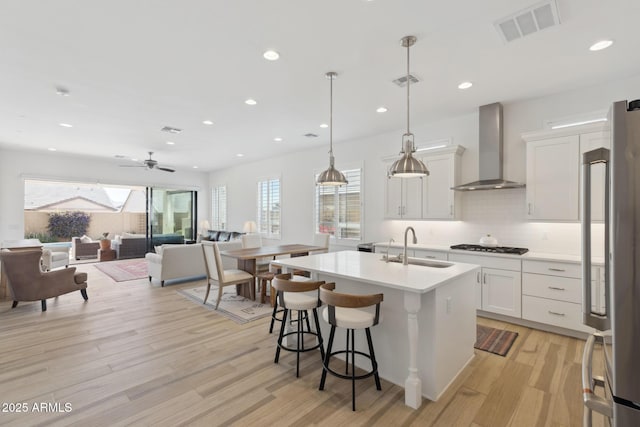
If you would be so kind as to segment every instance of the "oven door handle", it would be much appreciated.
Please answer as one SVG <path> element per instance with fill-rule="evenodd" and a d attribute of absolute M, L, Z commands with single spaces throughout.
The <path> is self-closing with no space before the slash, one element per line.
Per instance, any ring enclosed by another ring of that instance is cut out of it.
<path fill-rule="evenodd" d="M 582 378 L 584 410 L 583 425 L 591 427 L 591 412 L 595 411 L 609 418 L 613 418 L 613 404 L 612 402 L 594 394 L 595 385 L 604 386 L 604 381 L 599 378 L 594 379 L 593 374 L 592 366 L 594 346 L 597 341 L 604 345 L 604 339 L 602 335 L 596 333 L 589 336 L 585 344 L 582 361 Z"/>

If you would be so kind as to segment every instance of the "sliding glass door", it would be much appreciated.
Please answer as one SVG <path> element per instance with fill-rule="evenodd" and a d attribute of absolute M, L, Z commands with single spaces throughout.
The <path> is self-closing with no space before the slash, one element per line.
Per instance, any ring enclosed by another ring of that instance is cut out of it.
<path fill-rule="evenodd" d="M 147 187 L 147 242 L 149 251 L 153 251 L 154 247 L 165 243 L 170 244 L 183 243 L 195 240 L 197 219 L 197 192 L 188 190 L 165 189 L 161 188 Z"/>

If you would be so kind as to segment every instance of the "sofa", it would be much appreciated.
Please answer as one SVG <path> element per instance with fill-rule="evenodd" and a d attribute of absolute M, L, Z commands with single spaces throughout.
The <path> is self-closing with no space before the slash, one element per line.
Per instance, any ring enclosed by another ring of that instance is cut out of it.
<path fill-rule="evenodd" d="M 120 236 L 116 236 L 112 242 L 112 249 L 116 250 L 117 259 L 143 258 L 147 252 L 147 242 L 145 234 L 124 233 Z M 158 235 L 153 235 L 151 249 L 153 252 L 156 246 L 160 246 L 164 244 L 184 244 L 184 236 L 177 234 L 162 234 Z"/>
<path fill-rule="evenodd" d="M 82 258 L 90 259 L 93 258 L 97 258 L 100 245 L 99 241 L 95 241 L 90 238 L 86 236 L 80 237 L 72 237 L 72 243 L 73 253 L 76 260 L 80 260 Z"/>
<path fill-rule="evenodd" d="M 233 231 L 215 230 L 208 230 L 200 236 L 200 241 L 216 241 L 221 242 L 235 240 L 240 238 L 245 233 Z"/>
<path fill-rule="evenodd" d="M 166 280 L 185 278 L 202 278 L 207 276 L 207 273 L 202 244 L 213 244 L 213 242 L 204 242 L 189 245 L 181 244 L 166 244 L 156 247 L 156 253 L 147 253 L 145 257 L 147 264 L 150 283 L 154 279 L 160 281 L 162 287 Z M 243 248 L 240 240 L 228 242 L 220 242 L 219 246 L 221 250 L 239 249 Z M 225 268 L 237 268 L 237 259 L 223 256 L 222 258 Z"/>

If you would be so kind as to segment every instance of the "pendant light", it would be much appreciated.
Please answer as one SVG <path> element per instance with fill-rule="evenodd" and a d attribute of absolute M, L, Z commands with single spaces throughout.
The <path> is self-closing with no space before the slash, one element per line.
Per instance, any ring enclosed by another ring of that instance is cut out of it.
<path fill-rule="evenodd" d="M 402 46 L 407 48 L 407 78 L 406 82 L 407 92 L 407 130 L 402 139 L 402 148 L 400 152 L 402 157 L 393 163 L 388 173 L 388 177 L 396 177 L 407 178 L 427 176 L 429 175 L 426 165 L 420 160 L 412 156 L 415 151 L 414 136 L 409 130 L 410 116 L 410 84 L 411 78 L 409 70 L 409 49 L 417 40 L 415 36 L 406 36 L 401 40 Z"/>
<path fill-rule="evenodd" d="M 327 72 L 326 75 L 330 82 L 330 119 L 329 123 L 330 143 L 329 157 L 330 163 L 329 168 L 322 172 L 318 177 L 316 184 L 320 186 L 341 186 L 347 184 L 348 182 L 344 175 L 334 167 L 334 157 L 332 149 L 332 106 L 333 102 L 332 98 L 333 90 L 333 80 L 337 77 L 337 73 L 333 72 Z"/>

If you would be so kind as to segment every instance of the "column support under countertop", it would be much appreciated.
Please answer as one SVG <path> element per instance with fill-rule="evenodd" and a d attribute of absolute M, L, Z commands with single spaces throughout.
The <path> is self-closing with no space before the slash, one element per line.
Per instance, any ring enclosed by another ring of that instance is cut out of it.
<path fill-rule="evenodd" d="M 409 348 L 409 359 L 408 376 L 405 382 L 405 404 L 411 408 L 416 409 L 420 407 L 422 402 L 422 387 L 421 380 L 418 375 L 417 361 L 418 341 L 419 332 L 417 314 L 421 308 L 421 297 L 419 293 L 404 291 L 404 307 L 408 314 L 407 324 L 408 328 Z"/>

